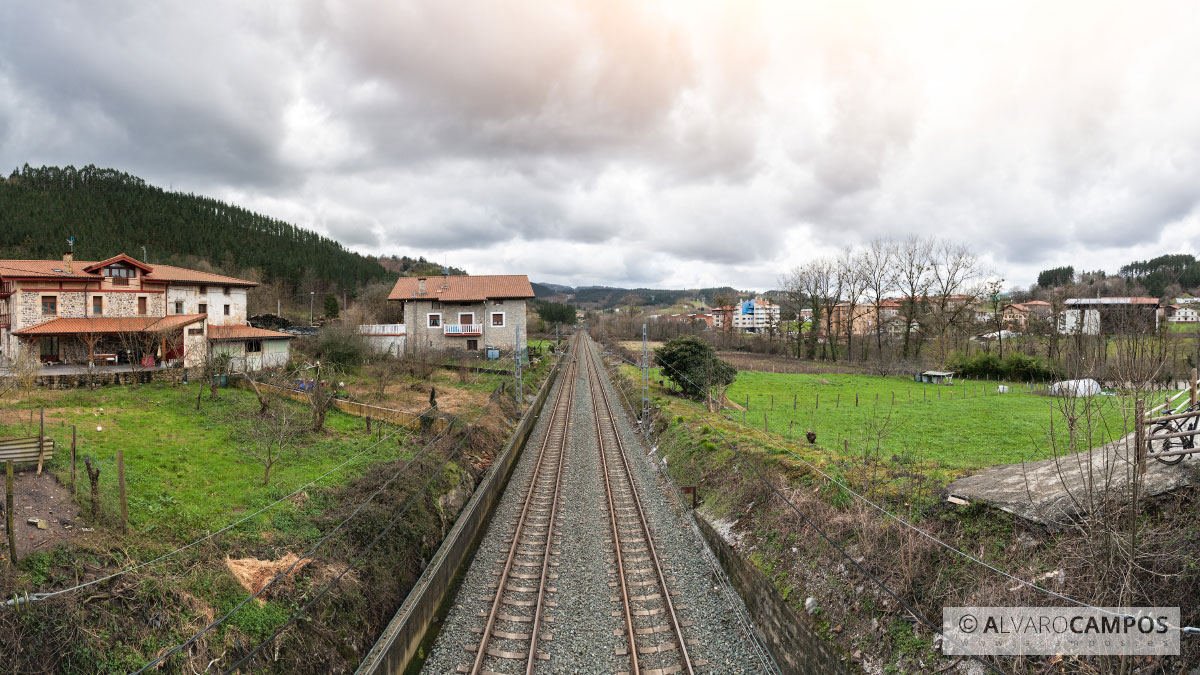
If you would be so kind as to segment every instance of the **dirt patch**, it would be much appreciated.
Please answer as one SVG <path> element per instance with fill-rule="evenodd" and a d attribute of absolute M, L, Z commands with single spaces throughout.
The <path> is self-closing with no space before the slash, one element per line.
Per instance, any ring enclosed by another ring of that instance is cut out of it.
<path fill-rule="evenodd" d="M 27 466 L 15 473 L 13 519 L 18 560 L 37 550 L 51 550 L 60 544 L 83 534 L 83 524 L 80 520 L 80 510 L 72 500 L 68 489 L 61 485 L 47 470 L 37 476 L 35 467 Z M 7 546 L 4 546 L 2 555 L 7 556 Z M 4 502 L 0 499 L 0 513 L 4 507 Z M 38 520 L 44 523 L 44 529 L 38 525 Z"/>
<path fill-rule="evenodd" d="M 241 586 L 251 593 L 256 593 L 278 575 L 287 571 L 286 577 L 272 585 L 272 593 L 277 593 L 283 587 L 289 586 L 295 575 L 311 562 L 311 559 L 300 559 L 295 554 L 290 553 L 275 561 L 250 558 L 236 559 L 226 558 L 226 566 Z M 259 603 L 264 601 L 260 598 Z"/>

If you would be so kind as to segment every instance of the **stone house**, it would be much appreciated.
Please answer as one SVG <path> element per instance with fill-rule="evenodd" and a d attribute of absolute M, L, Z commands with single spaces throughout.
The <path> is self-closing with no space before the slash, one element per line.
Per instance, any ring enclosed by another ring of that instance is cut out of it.
<path fill-rule="evenodd" d="M 400 277 L 389 296 L 390 301 L 403 303 L 404 319 L 403 329 L 405 351 L 455 349 L 474 351 L 491 348 L 503 351 L 524 350 L 526 343 L 526 300 L 536 297 L 526 275 L 500 275 L 454 276 L 445 275 L 437 277 Z"/>
<path fill-rule="evenodd" d="M 214 347 L 240 352 L 241 361 L 234 361 L 234 367 L 264 367 L 287 361 L 290 335 L 250 327 L 246 321 L 246 293 L 256 282 L 167 265 L 149 264 L 121 254 L 100 262 L 76 261 L 68 254 L 60 260 L 0 260 L 0 365 L 10 362 L 21 349 L 34 352 L 44 364 L 56 363 L 109 365 L 137 363 L 145 367 L 173 365 L 198 366 Z"/>

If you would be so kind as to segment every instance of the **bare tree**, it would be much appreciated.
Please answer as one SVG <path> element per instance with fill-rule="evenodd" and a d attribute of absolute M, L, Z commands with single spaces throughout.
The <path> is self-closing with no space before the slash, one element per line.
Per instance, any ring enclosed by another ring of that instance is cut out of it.
<path fill-rule="evenodd" d="M 861 316 L 860 311 L 863 295 L 866 289 L 866 279 L 861 268 L 861 256 L 855 254 L 849 250 L 845 250 L 837 260 L 837 270 L 838 282 L 841 289 L 841 296 L 845 298 L 839 305 L 845 307 L 844 319 L 844 329 L 846 337 L 847 350 L 846 355 L 847 360 L 853 360 L 853 338 L 856 322 Z"/>
<path fill-rule="evenodd" d="M 882 304 L 889 294 L 895 290 L 897 284 L 899 272 L 896 265 L 897 254 L 895 242 L 877 238 L 871 241 L 860 258 L 860 267 L 864 282 L 866 297 L 874 312 L 874 325 L 878 358 L 883 360 L 883 344 L 884 320 L 882 314 Z"/>
<path fill-rule="evenodd" d="M 250 443 L 245 447 L 245 451 L 264 465 L 264 485 L 269 485 L 270 471 L 282 458 L 286 450 L 293 446 L 304 433 L 301 407 L 286 401 L 279 401 L 275 404 L 264 406 L 256 416 L 243 416 L 245 422 L 240 425 Z"/>
<path fill-rule="evenodd" d="M 904 325 L 902 354 L 905 358 L 919 353 L 919 343 L 915 351 L 910 347 L 913 328 L 929 290 L 932 279 L 930 274 L 933 241 L 913 235 L 898 244 L 896 249 L 897 287 L 902 296 L 901 304 L 903 309 Z"/>
<path fill-rule="evenodd" d="M 336 388 L 334 380 L 341 374 L 335 365 L 317 361 L 304 367 L 309 380 L 304 388 L 304 393 L 312 413 L 311 429 L 314 433 L 319 432 L 323 429 L 327 413 L 336 398 Z"/>
<path fill-rule="evenodd" d="M 783 292 L 783 297 L 781 301 L 782 308 L 790 314 L 794 314 L 796 322 L 795 343 L 795 356 L 798 358 L 802 357 L 803 339 L 803 319 L 800 313 L 808 299 L 805 292 L 805 286 L 803 277 L 804 273 L 803 268 L 797 267 L 779 278 L 779 284 Z"/>
<path fill-rule="evenodd" d="M 932 298 L 927 313 L 937 334 L 938 360 L 944 362 L 948 355 L 948 341 L 952 330 L 968 312 L 971 305 L 978 295 L 978 290 L 974 285 L 981 273 L 977 257 L 963 244 L 942 239 L 933 246 L 930 268 Z"/>

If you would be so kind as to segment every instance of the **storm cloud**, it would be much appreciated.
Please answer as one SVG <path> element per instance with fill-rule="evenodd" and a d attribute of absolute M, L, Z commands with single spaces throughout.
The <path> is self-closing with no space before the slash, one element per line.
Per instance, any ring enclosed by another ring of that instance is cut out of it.
<path fill-rule="evenodd" d="M 92 163 L 128 171 L 165 187 L 208 194 L 318 230 L 363 253 L 423 255 L 480 273 L 528 273 L 533 279 L 570 284 L 770 287 L 787 268 L 878 236 L 940 235 L 965 241 L 1011 284 L 1028 284 L 1044 267 L 1108 268 L 1166 252 L 1196 252 L 1200 216 L 1200 17 L 1194 3 L 1157 4 L 1153 12 L 1129 3 L 855 3 L 418 0 L 367 2 L 306 1 L 286 3 L 7 2 L 0 10 L 0 165 Z"/>

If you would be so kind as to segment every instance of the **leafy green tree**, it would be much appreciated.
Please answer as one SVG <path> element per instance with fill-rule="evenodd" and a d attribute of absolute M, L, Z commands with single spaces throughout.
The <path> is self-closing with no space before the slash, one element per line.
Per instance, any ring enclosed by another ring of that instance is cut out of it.
<path fill-rule="evenodd" d="M 332 294 L 326 294 L 324 298 L 324 314 L 326 318 L 338 318 L 339 314 L 339 305 L 336 296 Z"/>
<path fill-rule="evenodd" d="M 574 325 L 576 322 L 576 308 L 572 305 L 564 303 L 544 302 L 539 305 L 537 312 L 539 318 L 547 324 L 559 324 Z"/>
<path fill-rule="evenodd" d="M 734 366 L 720 359 L 712 347 L 696 336 L 682 336 L 670 340 L 661 347 L 654 350 L 655 362 L 661 367 L 664 375 L 675 383 L 686 396 L 697 399 L 708 398 L 711 406 L 713 398 L 720 402 L 725 388 L 734 381 L 737 371 Z"/>
<path fill-rule="evenodd" d="M 1040 287 L 1045 288 L 1051 288 L 1065 285 L 1071 282 L 1074 277 L 1074 270 L 1073 266 L 1063 266 L 1042 271 L 1039 275 L 1037 282 Z"/>

